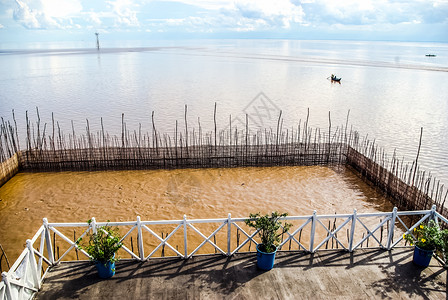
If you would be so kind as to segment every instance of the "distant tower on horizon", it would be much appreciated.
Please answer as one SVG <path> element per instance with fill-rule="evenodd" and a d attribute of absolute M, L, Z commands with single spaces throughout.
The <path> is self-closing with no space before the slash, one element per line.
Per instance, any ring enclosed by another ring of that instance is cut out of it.
<path fill-rule="evenodd" d="M 99 38 L 99 33 L 97 32 L 94 34 L 96 35 L 97 49 L 98 51 L 100 49 Z"/>

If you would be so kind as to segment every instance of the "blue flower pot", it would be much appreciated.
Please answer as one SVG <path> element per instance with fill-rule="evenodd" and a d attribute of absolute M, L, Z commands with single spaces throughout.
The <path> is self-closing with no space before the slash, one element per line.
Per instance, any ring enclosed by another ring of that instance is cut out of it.
<path fill-rule="evenodd" d="M 425 250 L 415 246 L 414 250 L 413 261 L 416 265 L 424 267 L 428 267 L 434 252 L 433 250 Z"/>
<path fill-rule="evenodd" d="M 109 261 L 105 264 L 102 262 L 96 261 L 95 264 L 96 267 L 100 278 L 106 279 L 112 277 L 115 273 L 115 263 L 116 262 L 112 263 Z"/>
<path fill-rule="evenodd" d="M 257 250 L 257 267 L 262 270 L 270 270 L 273 268 L 274 264 L 275 257 L 277 250 L 276 248 L 274 252 L 268 253 L 264 252 L 259 249 L 263 244 L 258 244 L 256 248 Z"/>

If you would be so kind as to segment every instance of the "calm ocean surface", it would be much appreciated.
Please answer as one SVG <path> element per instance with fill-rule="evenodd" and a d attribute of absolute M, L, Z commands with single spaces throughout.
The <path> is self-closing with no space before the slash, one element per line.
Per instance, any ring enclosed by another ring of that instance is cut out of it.
<path fill-rule="evenodd" d="M 137 129 L 140 123 L 144 131 L 151 131 L 151 111 L 155 112 L 156 127 L 161 131 L 173 133 L 176 119 L 183 124 L 184 108 L 188 104 L 188 126 L 197 126 L 199 117 L 204 130 L 212 130 L 214 103 L 217 102 L 218 126 L 225 129 L 230 116 L 244 120 L 247 109 L 257 109 L 252 102 L 261 91 L 269 103 L 283 112 L 284 127 L 297 126 L 298 122 L 305 119 L 309 108 L 311 126 L 328 128 L 328 115 L 330 111 L 332 126 L 344 125 L 350 110 L 349 123 L 353 128 L 385 148 L 390 155 L 396 148 L 398 156 L 410 161 L 415 159 L 421 127 L 424 131 L 419 161 L 421 168 L 429 171 L 448 185 L 448 159 L 446 155 L 448 147 L 448 44 L 335 41 L 245 40 L 203 40 L 199 41 L 145 41 L 103 44 L 99 52 L 93 48 L 95 43 L 12 45 L 0 44 L 0 116 L 11 121 L 14 108 L 20 131 L 24 131 L 26 110 L 35 121 L 35 108 L 39 107 L 42 121 L 51 124 L 51 111 L 65 132 L 71 131 L 71 119 L 79 133 L 85 131 L 86 117 L 94 128 L 99 128 L 101 116 L 109 133 L 120 134 L 121 114 L 125 114 L 128 129 Z M 263 126 L 274 126 L 279 112 L 262 116 Z M 333 84 L 327 78 L 333 73 L 342 78 L 341 84 Z M 425 57 L 429 53 L 437 57 Z"/>

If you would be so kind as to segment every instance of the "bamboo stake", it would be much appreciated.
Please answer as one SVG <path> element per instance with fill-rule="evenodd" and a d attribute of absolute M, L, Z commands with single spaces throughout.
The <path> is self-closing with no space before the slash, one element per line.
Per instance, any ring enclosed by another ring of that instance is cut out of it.
<path fill-rule="evenodd" d="M 2 251 L 2 258 L 4 255 L 6 263 L 9 271 L 10 268 L 10 264 L 7 256 L 5 251 L 4 250 L 4 249 L 0 243 L 0 248 Z M 1 259 L 0 261 L 0 267 L 1 265 Z"/>
<path fill-rule="evenodd" d="M 415 172 L 417 167 L 419 155 L 421 146 L 423 131 L 423 127 L 421 127 L 421 129 L 419 143 L 417 154 L 415 161 L 415 163 L 416 169 L 415 167 L 414 172 L 412 180 L 411 186 L 414 186 Z"/>
<path fill-rule="evenodd" d="M 216 152 L 217 142 L 217 130 L 216 113 L 217 104 L 215 101 L 214 110 L 214 140 L 215 150 Z"/>

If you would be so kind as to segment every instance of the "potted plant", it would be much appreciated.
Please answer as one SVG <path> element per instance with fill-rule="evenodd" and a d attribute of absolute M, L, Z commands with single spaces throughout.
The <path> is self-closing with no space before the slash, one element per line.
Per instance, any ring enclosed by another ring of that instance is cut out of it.
<path fill-rule="evenodd" d="M 121 238 L 117 227 L 105 226 L 98 227 L 96 233 L 90 234 L 87 244 L 81 245 L 82 239 L 78 239 L 76 242 L 80 249 L 82 249 L 86 251 L 95 265 L 98 271 L 99 277 L 104 278 L 111 278 L 115 273 L 115 263 L 118 259 L 115 254 L 122 247 Z"/>
<path fill-rule="evenodd" d="M 440 249 L 438 249 L 439 253 L 439 254 L 442 258 L 444 262 L 444 267 L 447 268 L 448 268 L 448 229 L 444 229 L 441 233 L 441 242 Z"/>
<path fill-rule="evenodd" d="M 269 270 L 273 268 L 275 257 L 280 240 L 280 237 L 289 230 L 292 225 L 286 222 L 281 222 L 280 219 L 286 217 L 288 213 L 280 213 L 276 211 L 271 213 L 271 215 L 267 214 L 263 216 L 258 213 L 249 215 L 249 219 L 244 220 L 247 226 L 255 228 L 258 232 L 261 242 L 261 243 L 257 245 L 257 267 L 263 270 Z"/>
<path fill-rule="evenodd" d="M 433 255 L 435 251 L 440 251 L 445 252 L 446 245 L 445 244 L 444 236 L 446 236 L 446 230 L 441 230 L 437 223 L 433 219 L 426 224 L 421 224 L 414 229 L 412 233 L 404 234 L 403 237 L 405 240 L 409 241 L 411 245 L 415 245 L 413 258 L 413 262 L 418 265 L 424 267 L 428 266 Z"/>

